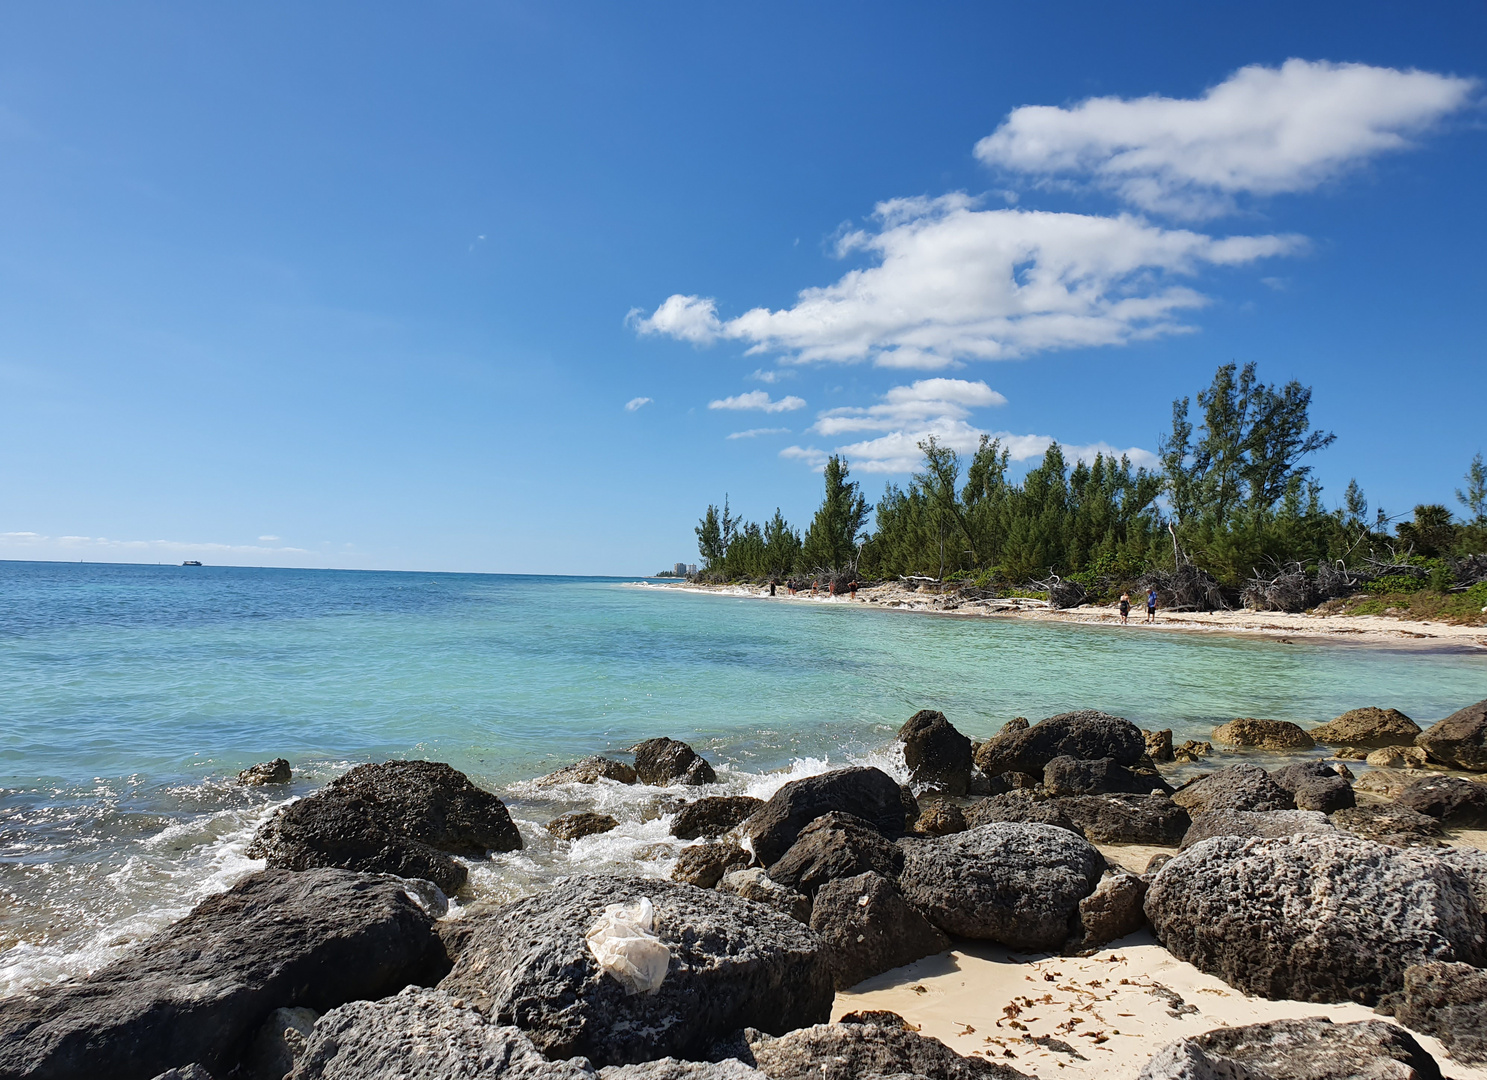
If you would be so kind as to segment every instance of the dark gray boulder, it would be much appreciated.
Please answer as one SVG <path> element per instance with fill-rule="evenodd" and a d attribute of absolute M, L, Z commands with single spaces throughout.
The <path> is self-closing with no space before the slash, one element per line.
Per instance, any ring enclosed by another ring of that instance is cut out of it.
<path fill-rule="evenodd" d="M 1272 779 L 1292 795 L 1296 807 L 1300 810 L 1318 811 L 1327 814 L 1353 806 L 1356 802 L 1351 784 L 1330 766 L 1320 761 L 1308 761 L 1287 766 L 1271 773 Z"/>
<path fill-rule="evenodd" d="M 733 1058 L 726 1058 L 718 1062 L 683 1061 L 673 1058 L 663 1058 L 643 1063 L 621 1066 L 608 1066 L 601 1069 L 598 1075 L 605 1080 L 766 1080 L 765 1075 Z"/>
<path fill-rule="evenodd" d="M 1079 931 L 1069 942 L 1069 950 L 1086 950 L 1098 948 L 1142 929 L 1147 923 L 1143 908 L 1148 882 L 1140 876 L 1122 871 L 1105 874 L 1092 893 L 1081 900 L 1078 906 Z"/>
<path fill-rule="evenodd" d="M 549 822 L 545 827 L 548 832 L 559 839 L 572 840 L 591 835 L 606 833 L 618 827 L 619 823 L 613 816 L 589 811 L 579 811 L 562 815 Z"/>
<path fill-rule="evenodd" d="M 1335 719 L 1310 730 L 1309 734 L 1316 743 L 1332 746 L 1351 747 L 1369 750 L 1395 746 L 1412 746 L 1421 730 L 1415 722 L 1398 710 L 1367 707 L 1348 711 Z"/>
<path fill-rule="evenodd" d="M 903 862 L 902 852 L 896 844 L 879 833 L 866 821 L 848 814 L 832 812 L 818 818 L 800 831 L 794 843 L 782 857 L 768 868 L 769 875 L 774 881 L 812 897 L 828 881 L 874 871 L 886 878 L 896 881 Z"/>
<path fill-rule="evenodd" d="M 518 831 L 500 798 L 473 785 L 466 776 L 446 764 L 426 761 L 393 761 L 356 767 L 311 796 L 286 805 L 261 827 L 248 849 L 249 857 L 266 859 L 270 866 L 293 870 L 327 867 L 428 879 L 451 895 L 464 884 L 468 870 L 450 856 L 484 859 L 490 851 L 515 851 L 523 845 Z"/>
<path fill-rule="evenodd" d="M 850 814 L 866 821 L 885 836 L 896 837 L 904 832 L 906 825 L 904 799 L 897 782 L 879 769 L 868 767 L 851 767 L 787 783 L 743 824 L 743 831 L 750 841 L 755 855 L 762 864 L 771 865 L 779 860 L 794 842 L 800 831 L 817 818 L 832 811 Z"/>
<path fill-rule="evenodd" d="M 1313 834 L 1332 834 L 1337 831 L 1325 815 L 1316 811 L 1273 811 L 1265 812 L 1217 810 L 1196 815 L 1181 841 L 1181 848 L 1185 850 L 1202 841 L 1217 836 L 1226 836 L 1248 838 L 1274 838 L 1306 833 Z"/>
<path fill-rule="evenodd" d="M 1441 1080 L 1437 1063 L 1406 1030 L 1376 1019 L 1336 1025 L 1324 1016 L 1218 1029 L 1173 1043 L 1159 1050 L 1141 1071 L 1139 1080 Z"/>
<path fill-rule="evenodd" d="M 585 1061 L 548 1061 L 526 1035 L 515 1027 L 496 1025 L 475 1009 L 436 990 L 410 989 L 378 1001 L 357 1001 L 334 1010 L 318 1020 L 290 1080 L 452 1080 L 594 1080 L 595 1070 Z"/>
<path fill-rule="evenodd" d="M 1464 882 L 1478 909 L 1487 921 L 1487 852 L 1472 847 L 1454 847 L 1433 850 L 1430 854 L 1436 861 L 1454 871 Z"/>
<path fill-rule="evenodd" d="M 301 1057 L 318 1016 L 314 1010 L 298 1007 L 276 1009 L 264 1023 L 250 1045 L 238 1070 L 234 1075 L 241 1080 L 281 1080 L 292 1071 Z"/>
<path fill-rule="evenodd" d="M 1118 765 L 1129 766 L 1136 764 L 1146 753 L 1146 742 L 1141 730 L 1127 720 L 1096 711 L 1087 710 L 1056 715 L 1022 730 L 1008 729 L 976 748 L 975 763 L 988 777 L 1011 771 L 1041 775 L 1048 762 L 1059 756 L 1071 756 L 1077 759 L 1113 758 Z"/>
<path fill-rule="evenodd" d="M 1431 776 L 1410 782 L 1395 798 L 1400 805 L 1440 820 L 1444 825 L 1462 828 L 1481 828 L 1487 825 L 1487 784 L 1450 776 Z"/>
<path fill-rule="evenodd" d="M 167 1070 L 152 1080 L 216 1080 L 207 1069 L 196 1063 L 192 1063 L 187 1065 Z"/>
<path fill-rule="evenodd" d="M 303 1005 L 321 1012 L 353 999 L 391 994 L 409 984 L 437 981 L 449 965 L 431 920 L 397 884 L 342 870 L 320 869 L 297 873 L 271 869 L 247 877 L 225 893 L 207 899 L 181 921 L 152 936 L 120 960 L 85 978 L 40 990 L 34 995 L 0 1000 L 0 1077 L 144 1080 L 183 1062 L 195 1062 L 224 1077 L 237 1063 L 270 1014 L 277 1008 Z"/>
<path fill-rule="evenodd" d="M 1434 724 L 1416 737 L 1415 744 L 1426 751 L 1431 760 L 1466 771 L 1487 771 L 1487 699 L 1459 710 Z"/>
<path fill-rule="evenodd" d="M 773 880 L 763 868 L 753 867 L 728 872 L 717 884 L 718 889 L 777 910 L 799 922 L 809 924 L 812 910 L 811 897 L 791 887 Z"/>
<path fill-rule="evenodd" d="M 292 776 L 292 770 L 289 762 L 281 757 L 271 761 L 258 763 L 238 773 L 238 781 L 246 786 L 281 785 L 290 783 Z"/>
<path fill-rule="evenodd" d="M 680 839 L 714 838 L 720 836 L 739 825 L 765 804 L 761 799 L 741 795 L 737 796 L 710 796 L 689 803 L 678 812 L 672 824 L 671 833 Z"/>
<path fill-rule="evenodd" d="M 748 853 L 738 845 L 730 842 L 712 842 L 687 846 L 681 850 L 670 879 L 705 889 L 710 889 L 717 885 L 725 874 L 748 867 L 751 859 Z"/>
<path fill-rule="evenodd" d="M 1147 795 L 1154 791 L 1169 794 L 1172 790 L 1171 786 L 1153 770 L 1137 771 L 1118 764 L 1113 758 L 1079 759 L 1066 755 L 1052 759 L 1045 767 L 1043 773 L 1043 786 L 1046 793 L 1054 797 L 1123 793 Z"/>
<path fill-rule="evenodd" d="M 1090 843 L 1066 830 L 1042 824 L 997 823 L 940 838 L 902 840 L 905 857 L 899 885 L 904 898 L 942 930 L 955 935 L 993 941 L 1024 951 L 1059 947 L 1070 935 L 1079 902 L 1094 890 L 1106 866 L 1103 857 Z"/>
<path fill-rule="evenodd" d="M 1484 923 L 1462 874 L 1425 852 L 1388 847 L 1339 833 L 1266 839 L 1216 837 L 1194 845 L 1157 871 L 1144 906 L 1158 940 L 1174 955 L 1252 995 L 1310 1001 L 1356 1001 L 1367 1004 L 1401 987 L 1405 968 L 1429 960 L 1479 962 L 1484 952 Z"/>
<path fill-rule="evenodd" d="M 1171 796 L 1174 802 L 1194 813 L 1221 810 L 1269 811 L 1295 809 L 1294 797 L 1276 782 L 1264 769 L 1254 765 L 1241 764 L 1225 767 L 1181 788 Z"/>
<path fill-rule="evenodd" d="M 1330 821 L 1336 828 L 1367 839 L 1394 846 L 1439 847 L 1443 845 L 1441 824 L 1438 820 L 1403 806 L 1391 804 L 1361 804 L 1340 810 L 1331 815 Z"/>
<path fill-rule="evenodd" d="M 593 784 L 604 779 L 627 785 L 636 783 L 638 778 L 634 767 L 616 759 L 595 755 L 560 769 L 537 780 L 537 785 L 543 787 L 567 784 Z"/>
<path fill-rule="evenodd" d="M 1103 795 L 1040 799 L 1017 793 L 1008 793 L 975 803 L 965 809 L 966 822 L 972 827 L 1002 821 L 1049 824 L 1082 835 L 1092 843 L 1177 845 L 1190 825 L 1189 813 L 1165 795 Z"/>
<path fill-rule="evenodd" d="M 1046 824 L 1080 834 L 1080 829 L 1063 809 L 1070 800 L 1057 800 L 1040 798 L 1026 792 L 1018 791 L 1004 793 L 971 803 L 962 811 L 968 826 L 973 829 L 984 825 L 1007 822 Z"/>
<path fill-rule="evenodd" d="M 1453 1059 L 1468 1065 L 1487 1064 L 1487 971 L 1468 964 L 1437 962 L 1414 965 L 1405 971 L 1402 990 L 1380 1005 L 1379 1009 L 1413 1029 L 1438 1038 Z"/>
<path fill-rule="evenodd" d="M 905 762 L 913 785 L 933 789 L 952 797 L 964 796 L 969 790 L 972 765 L 972 741 L 953 727 L 941 712 L 922 709 L 904 723 L 896 737 L 904 747 Z"/>
<path fill-rule="evenodd" d="M 635 755 L 635 770 L 641 783 L 657 786 L 669 786 L 675 784 L 695 786 L 714 783 L 716 776 L 712 766 L 686 743 L 665 738 L 658 738 L 645 741 L 632 748 Z"/>
<path fill-rule="evenodd" d="M 484 912 L 440 989 L 474 1004 L 497 1022 L 519 1026 L 551 1059 L 583 1055 L 600 1065 L 633 1063 L 668 1056 L 697 1060 L 720 1034 L 748 1026 L 778 1033 L 827 1018 L 834 995 L 828 955 L 820 938 L 807 927 L 778 912 L 718 890 L 704 890 L 665 881 L 585 876 L 563 879 L 540 894 L 520 898 Z M 654 931 L 671 952 L 669 970 L 655 992 L 630 995 L 619 981 L 600 970 L 583 937 L 609 905 L 633 901 L 648 896 L 655 908 Z"/>
<path fill-rule="evenodd" d="M 816 893 L 810 924 L 829 948 L 836 989 L 846 989 L 870 977 L 950 948 L 950 940 L 905 902 L 888 879 L 872 871 L 828 882 Z"/>
<path fill-rule="evenodd" d="M 755 1066 L 773 1080 L 865 1080 L 870 1077 L 915 1076 L 936 1080 L 1024 1080 L 1024 1075 L 1007 1065 L 959 1055 L 939 1041 L 895 1025 L 837 1023 L 805 1027 L 774 1039 L 755 1032 L 745 1032 Z"/>

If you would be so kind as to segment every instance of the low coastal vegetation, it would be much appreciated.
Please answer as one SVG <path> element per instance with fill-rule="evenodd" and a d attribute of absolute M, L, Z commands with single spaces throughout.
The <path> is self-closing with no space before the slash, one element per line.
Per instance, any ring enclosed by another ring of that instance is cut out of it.
<path fill-rule="evenodd" d="M 985 435 L 969 460 L 933 436 L 919 443 L 923 462 L 904 487 L 890 482 L 875 507 L 868 504 L 844 457 L 832 456 L 825 465 L 823 502 L 803 535 L 777 510 L 764 526 L 734 515 L 726 497 L 721 508 L 709 505 L 697 528 L 702 582 L 764 581 L 821 584 L 915 577 L 983 595 L 1046 594 L 1056 606 L 1069 607 L 1156 588 L 1164 609 L 1211 610 L 1242 605 L 1263 610 L 1312 610 L 1479 622 L 1487 610 L 1487 469 L 1479 452 L 1456 493 L 1463 516 L 1440 504 L 1418 504 L 1407 519 L 1371 507 L 1356 478 L 1348 484 L 1340 506 L 1329 509 L 1307 459 L 1336 440 L 1310 423 L 1311 389 L 1293 381 L 1281 387 L 1260 382 L 1254 365 L 1227 364 L 1197 396 L 1197 417 L 1188 398 L 1174 401 L 1171 429 L 1160 438 L 1160 466 L 1151 470 L 1104 454 L 1071 463 L 1056 442 L 1020 481 L 1009 479 L 1010 453 L 998 440 Z"/>

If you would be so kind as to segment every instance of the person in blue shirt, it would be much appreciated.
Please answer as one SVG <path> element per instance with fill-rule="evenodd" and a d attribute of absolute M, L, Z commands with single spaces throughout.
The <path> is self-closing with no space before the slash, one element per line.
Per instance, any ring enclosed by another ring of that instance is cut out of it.
<path fill-rule="evenodd" d="M 1146 623 L 1154 623 L 1158 598 L 1154 585 L 1149 588 L 1146 600 L 1147 608 Z"/>

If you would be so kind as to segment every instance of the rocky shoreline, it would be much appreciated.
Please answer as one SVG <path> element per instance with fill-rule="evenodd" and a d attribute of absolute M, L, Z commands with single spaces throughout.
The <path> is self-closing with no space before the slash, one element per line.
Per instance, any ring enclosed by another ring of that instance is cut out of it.
<path fill-rule="evenodd" d="M 1487 700 L 1421 730 L 1395 710 L 1356 710 L 1308 732 L 1284 722 L 1240 718 L 1215 730 L 1212 740 L 1239 752 L 1311 754 L 1273 771 L 1244 760 L 1203 773 L 1212 744 L 1172 745 L 1172 737 L 1093 710 L 1013 723 L 976 744 L 937 711 L 915 713 L 898 732 L 910 783 L 862 765 L 789 781 L 766 799 L 717 792 L 714 767 L 684 743 L 662 738 L 633 747 L 633 761 L 594 756 L 536 782 L 537 786 L 637 784 L 697 793 L 674 801 L 669 830 L 684 846 L 669 880 L 581 873 L 514 900 L 469 902 L 451 919 L 449 897 L 466 886 L 467 865 L 526 843 L 501 799 L 441 762 L 397 761 L 358 766 L 314 794 L 282 806 L 259 830 L 250 850 L 268 864 L 110 965 L 86 977 L 0 1001 L 0 1077 L 351 1080 L 374 1077 L 841 1078 L 1028 1076 L 1027 1044 L 1000 1038 L 1015 1032 L 1074 1066 L 1108 1038 L 1071 1022 L 1064 1037 L 1028 1035 L 1017 997 L 1001 1003 L 1000 1033 L 966 1055 L 921 1032 L 906 1012 L 866 1011 L 831 1019 L 839 992 L 950 949 L 993 947 L 1077 959 L 1146 933 L 1170 956 L 1255 999 L 1373 1007 L 1377 1017 L 1343 1023 L 1305 1015 L 1190 1034 L 1131 1065 L 1143 1078 L 1441 1077 L 1441 1065 L 1420 1039 L 1464 1068 L 1487 1063 L 1487 852 L 1446 842 L 1452 831 L 1487 829 Z M 552 819 L 547 830 L 566 842 L 616 828 L 614 816 L 578 810 Z M 244 772 L 243 783 L 284 783 L 289 763 L 272 762 Z M 1137 869 L 1112 856 L 1145 847 L 1157 851 Z M 1346 762 L 1387 763 L 1356 777 Z"/>

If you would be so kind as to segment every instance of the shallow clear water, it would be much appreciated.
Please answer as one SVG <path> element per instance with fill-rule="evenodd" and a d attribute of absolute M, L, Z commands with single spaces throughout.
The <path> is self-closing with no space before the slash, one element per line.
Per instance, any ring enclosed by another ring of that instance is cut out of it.
<path fill-rule="evenodd" d="M 476 891 L 503 893 L 581 865 L 616 864 L 664 874 L 676 852 L 666 830 L 666 792 L 616 787 L 543 793 L 523 782 L 590 753 L 618 750 L 656 734 L 686 739 L 719 767 L 724 786 L 766 795 L 787 778 L 855 760 L 892 765 L 892 731 L 917 708 L 942 709 L 963 732 L 983 738 L 1017 714 L 1034 719 L 1073 708 L 1099 708 L 1189 739 L 1234 716 L 1264 716 L 1312 724 L 1364 704 L 1398 707 L 1423 724 L 1487 695 L 1487 654 L 1307 644 L 1010 620 L 937 618 L 843 603 L 791 604 L 642 587 L 611 579 L 0 562 L 0 994 L 89 969 L 256 866 L 241 854 L 255 826 L 287 793 L 242 789 L 229 779 L 251 762 L 284 755 L 297 769 L 289 794 L 305 794 L 357 761 L 417 756 L 448 761 L 507 798 L 529 846 L 474 870 Z M 617 832 L 568 844 L 550 840 L 540 825 L 564 810 L 597 805 L 623 819 Z"/>

